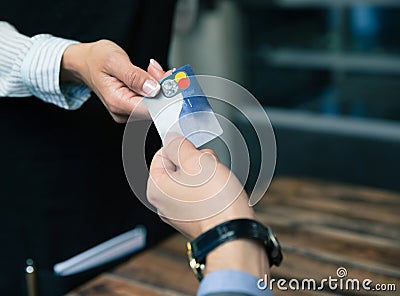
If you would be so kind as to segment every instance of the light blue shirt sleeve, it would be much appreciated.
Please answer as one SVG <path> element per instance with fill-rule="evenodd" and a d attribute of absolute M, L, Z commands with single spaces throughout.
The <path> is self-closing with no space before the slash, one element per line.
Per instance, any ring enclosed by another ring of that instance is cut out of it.
<path fill-rule="evenodd" d="M 32 38 L 22 35 L 9 23 L 0 21 L 0 97 L 25 97 L 33 95 L 46 102 L 54 104 L 62 108 L 71 110 L 79 108 L 90 96 L 91 91 L 88 87 L 78 84 L 60 84 L 60 73 L 62 56 L 66 48 L 77 41 L 58 38 L 48 34 L 42 34 L 34 36 Z"/>
<path fill-rule="evenodd" d="M 201 282 L 197 295 L 198 296 L 205 296 L 220 293 L 241 293 L 246 295 L 257 296 L 273 296 L 273 292 L 266 287 L 259 288 L 258 283 L 259 279 L 252 275 L 248 273 L 236 270 L 220 270 L 211 273 L 205 276 Z"/>

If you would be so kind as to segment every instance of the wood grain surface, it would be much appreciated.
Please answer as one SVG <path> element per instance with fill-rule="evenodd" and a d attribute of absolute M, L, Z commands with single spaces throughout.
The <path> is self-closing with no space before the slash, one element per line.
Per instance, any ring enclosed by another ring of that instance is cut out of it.
<path fill-rule="evenodd" d="M 281 177 L 274 180 L 265 197 L 257 204 L 256 209 L 259 219 L 264 223 L 273 226 L 283 247 L 284 253 L 284 260 L 280 268 L 272 267 L 271 278 L 288 280 L 297 279 L 300 284 L 303 279 L 313 279 L 317 282 L 330 276 L 339 279 L 336 273 L 338 268 L 342 267 L 346 269 L 348 275 L 342 280 L 352 279 L 357 279 L 361 283 L 365 278 L 372 281 L 371 288 L 376 284 L 396 284 L 396 291 L 366 291 L 361 288 L 357 291 L 352 289 L 332 290 L 326 284 L 322 291 L 292 291 L 286 283 L 287 291 L 283 291 L 273 286 L 274 295 L 398 295 L 400 287 L 400 194 L 369 188 L 328 183 L 315 180 Z M 188 265 L 185 250 L 186 239 L 182 236 L 177 234 L 153 248 L 137 255 L 121 266 L 98 277 L 68 294 L 72 296 L 141 295 L 155 296 L 162 295 L 195 295 L 198 285 Z"/>

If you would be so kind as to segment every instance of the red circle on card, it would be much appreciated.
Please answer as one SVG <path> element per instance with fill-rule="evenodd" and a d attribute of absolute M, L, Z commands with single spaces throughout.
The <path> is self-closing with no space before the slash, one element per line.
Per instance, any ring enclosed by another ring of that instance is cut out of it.
<path fill-rule="evenodd" d="M 181 89 L 186 89 L 190 84 L 190 80 L 187 78 L 181 78 L 178 82 L 178 87 Z"/>

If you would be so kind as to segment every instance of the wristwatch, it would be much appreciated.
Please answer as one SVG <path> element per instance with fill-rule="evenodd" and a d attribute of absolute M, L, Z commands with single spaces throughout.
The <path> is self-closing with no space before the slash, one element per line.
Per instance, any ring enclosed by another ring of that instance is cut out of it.
<path fill-rule="evenodd" d="M 271 227 L 265 227 L 257 221 L 249 219 L 238 219 L 234 220 L 230 220 L 218 225 L 202 234 L 191 242 L 187 242 L 187 252 L 190 266 L 198 280 L 201 281 L 203 277 L 203 272 L 205 267 L 206 255 L 223 243 L 234 240 L 234 239 L 247 238 L 259 240 L 264 243 L 270 266 L 274 265 L 279 266 L 283 258 L 281 247 L 277 238 Z"/>

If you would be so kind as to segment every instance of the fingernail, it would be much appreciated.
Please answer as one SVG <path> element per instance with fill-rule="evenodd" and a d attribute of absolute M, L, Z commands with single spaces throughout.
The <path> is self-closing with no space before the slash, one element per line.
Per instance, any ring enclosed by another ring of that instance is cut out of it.
<path fill-rule="evenodd" d="M 161 71 L 163 71 L 163 69 L 161 65 L 154 59 L 150 59 L 150 64 L 152 65 L 157 69 Z"/>
<path fill-rule="evenodd" d="M 149 97 L 153 97 L 157 95 L 160 90 L 160 85 L 156 81 L 149 79 L 148 81 L 147 79 L 143 85 L 142 89 L 145 94 Z"/>

